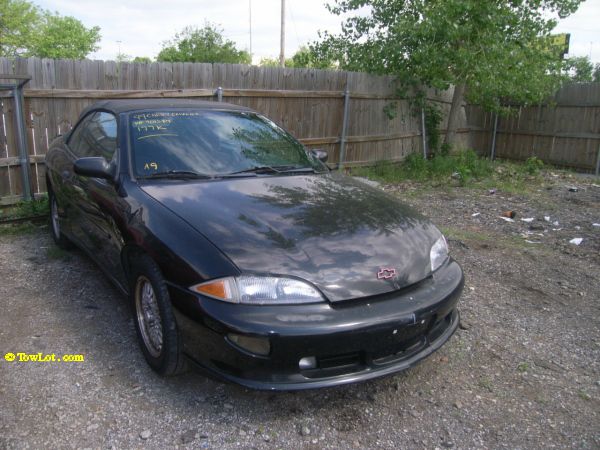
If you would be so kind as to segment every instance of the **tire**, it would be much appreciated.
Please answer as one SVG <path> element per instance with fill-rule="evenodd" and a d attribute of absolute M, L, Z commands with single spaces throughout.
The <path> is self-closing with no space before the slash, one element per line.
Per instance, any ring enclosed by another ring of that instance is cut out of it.
<path fill-rule="evenodd" d="M 50 207 L 50 223 L 51 233 L 54 241 L 57 246 L 62 249 L 66 250 L 71 249 L 73 245 L 64 234 L 63 234 L 61 230 L 58 212 L 59 208 L 58 203 L 56 197 L 51 189 L 48 189 L 48 195 Z"/>
<path fill-rule="evenodd" d="M 146 255 L 140 255 L 133 261 L 131 273 L 131 291 L 136 332 L 141 349 L 148 364 L 158 373 L 164 376 L 171 376 L 181 373 L 185 370 L 185 361 L 177 325 L 172 309 L 169 293 L 164 279 L 160 270 L 154 261 Z"/>

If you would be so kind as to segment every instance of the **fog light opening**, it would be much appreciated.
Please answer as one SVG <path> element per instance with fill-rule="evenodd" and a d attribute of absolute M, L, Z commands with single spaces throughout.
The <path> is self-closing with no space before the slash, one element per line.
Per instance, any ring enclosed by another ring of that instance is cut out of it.
<path fill-rule="evenodd" d="M 312 356 L 308 357 L 304 357 L 299 360 L 299 366 L 300 370 L 306 370 L 313 369 L 317 368 L 317 364 L 316 357 Z"/>
<path fill-rule="evenodd" d="M 262 356 L 268 356 L 270 352 L 270 342 L 268 338 L 246 336 L 233 333 L 227 334 L 227 339 L 236 346 L 242 350 L 246 352 Z"/>

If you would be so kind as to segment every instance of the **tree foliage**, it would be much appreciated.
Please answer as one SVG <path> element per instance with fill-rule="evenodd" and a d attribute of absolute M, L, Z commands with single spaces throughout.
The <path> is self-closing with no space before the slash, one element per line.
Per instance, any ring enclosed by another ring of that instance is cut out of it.
<path fill-rule="evenodd" d="M 292 57 L 285 60 L 285 67 L 292 68 L 303 68 L 326 69 L 335 69 L 335 62 L 326 54 L 317 52 L 312 47 L 306 46 L 301 46 L 298 50 Z M 260 66 L 267 67 L 279 67 L 279 58 L 262 58 L 259 63 Z"/>
<path fill-rule="evenodd" d="M 152 62 L 152 60 L 150 57 L 144 56 L 137 56 L 131 61 L 134 63 L 145 63 L 147 64 Z"/>
<path fill-rule="evenodd" d="M 99 27 L 86 28 L 79 20 L 69 16 L 62 16 L 42 10 L 27 0 L 0 0 L 0 56 L 32 56 L 52 58 L 64 58 L 83 59 L 90 53 L 98 49 L 97 43 L 100 39 L 100 31 Z"/>
<path fill-rule="evenodd" d="M 163 47 L 157 57 L 157 61 L 178 62 L 228 63 L 234 63 L 251 64 L 251 55 L 246 51 L 237 49 L 234 42 L 223 38 L 223 30 L 207 22 L 203 28 L 191 27 L 184 28 L 181 32 L 176 34 L 172 40 L 163 43 Z"/>
<path fill-rule="evenodd" d="M 78 20 L 72 17 L 53 14 L 46 12 L 43 16 L 41 25 L 37 33 L 35 33 L 29 48 L 28 55 L 46 58 L 57 58 L 84 59 L 88 54 L 98 50 L 97 44 L 100 39 L 100 29 L 96 26 L 88 29 Z"/>
<path fill-rule="evenodd" d="M 290 63 L 290 67 L 301 68 L 330 69 L 335 69 L 335 64 L 333 60 L 326 54 L 322 54 L 316 51 L 314 47 L 310 46 L 301 46 L 298 50 L 292 57 Z M 288 66 L 288 62 L 286 60 L 286 66 Z"/>
<path fill-rule="evenodd" d="M 0 0 L 0 56 L 16 56 L 21 54 L 26 51 L 29 42 L 31 42 L 34 31 L 39 25 L 40 18 L 38 9 L 32 3 L 22 0 Z"/>
<path fill-rule="evenodd" d="M 493 109 L 499 107 L 500 99 L 508 99 L 526 104 L 542 100 L 558 86 L 564 63 L 561 59 L 550 34 L 556 23 L 555 16 L 564 17 L 576 10 L 581 0 L 336 0 L 328 7 L 333 14 L 351 16 L 343 22 L 341 33 L 335 35 L 324 33 L 320 42 L 312 44 L 317 52 L 338 60 L 342 68 L 395 75 L 405 89 L 428 87 L 446 89 L 456 85 L 454 103 L 449 116 L 449 130 L 455 125 L 459 107 L 464 93 L 470 101 Z M 455 136 L 448 132 L 447 142 Z"/>
<path fill-rule="evenodd" d="M 587 56 L 580 56 L 578 57 L 571 57 L 566 60 L 566 71 L 568 76 L 571 81 L 576 82 L 593 82 L 594 66 Z"/>

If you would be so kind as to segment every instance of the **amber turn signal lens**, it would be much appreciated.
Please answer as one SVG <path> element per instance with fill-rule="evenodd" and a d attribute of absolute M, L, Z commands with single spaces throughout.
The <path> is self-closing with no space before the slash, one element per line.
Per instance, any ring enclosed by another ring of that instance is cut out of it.
<path fill-rule="evenodd" d="M 194 286 L 194 288 L 198 293 L 225 300 L 229 297 L 226 284 L 224 280 L 219 280 L 209 283 L 202 284 Z"/>

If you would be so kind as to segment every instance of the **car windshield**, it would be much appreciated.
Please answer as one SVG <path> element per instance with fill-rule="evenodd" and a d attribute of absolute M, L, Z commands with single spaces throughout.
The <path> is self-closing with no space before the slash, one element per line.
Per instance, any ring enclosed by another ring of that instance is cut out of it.
<path fill-rule="evenodd" d="M 177 177 L 184 174 L 187 178 L 196 174 L 200 177 L 223 176 L 236 174 L 240 176 L 268 173 L 273 174 L 301 172 L 321 172 L 326 170 L 325 166 L 316 158 L 309 154 L 297 140 L 269 120 L 255 113 L 245 112 L 187 110 L 133 112 L 129 117 L 130 136 L 135 176 L 141 177 Z"/>

